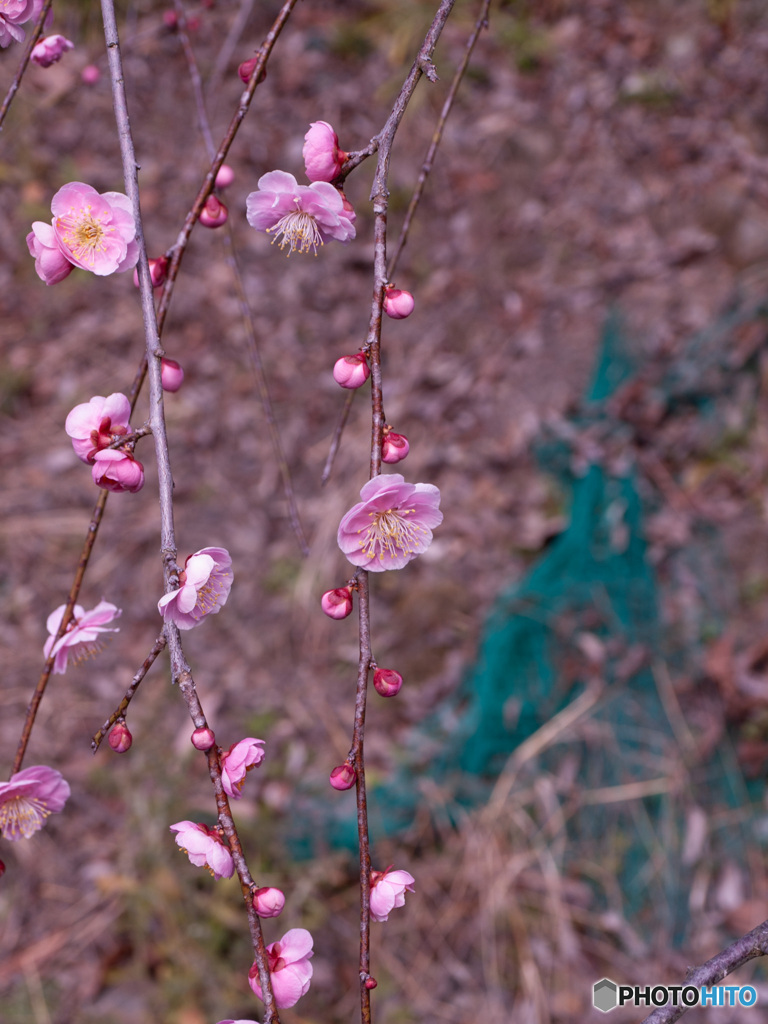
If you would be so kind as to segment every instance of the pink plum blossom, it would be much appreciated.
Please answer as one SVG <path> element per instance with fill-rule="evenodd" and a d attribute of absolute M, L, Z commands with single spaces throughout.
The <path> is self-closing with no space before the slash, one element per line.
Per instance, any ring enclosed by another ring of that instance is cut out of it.
<path fill-rule="evenodd" d="M 92 469 L 92 477 L 95 484 L 99 487 L 115 493 L 128 492 L 135 493 L 142 489 L 144 482 L 144 471 L 142 463 L 134 458 L 133 454 L 124 450 L 107 449 L 96 452 Z"/>
<path fill-rule="evenodd" d="M 355 389 L 363 385 L 370 375 L 370 371 L 365 354 L 361 352 L 353 355 L 342 356 L 334 363 L 333 374 L 334 380 L 342 387 L 349 389 Z"/>
<path fill-rule="evenodd" d="M 43 6 L 43 0 L 0 0 L 0 48 L 5 48 L 13 41 L 22 42 L 25 38 L 25 30 L 21 29 L 20 25 L 39 16 Z M 52 10 L 46 20 L 45 25 L 49 24 L 52 17 Z"/>
<path fill-rule="evenodd" d="M 30 60 L 41 67 L 46 68 L 59 61 L 65 52 L 74 48 L 74 43 L 58 33 L 41 39 L 31 51 Z"/>
<path fill-rule="evenodd" d="M 415 879 L 407 871 L 401 870 L 393 871 L 390 865 L 384 872 L 372 871 L 371 876 L 370 910 L 372 920 L 379 922 L 386 921 L 392 909 L 402 907 L 405 902 L 405 891 L 414 892 L 413 885 Z"/>
<path fill-rule="evenodd" d="M 129 420 L 132 408 L 127 397 L 121 393 L 114 393 L 106 397 L 96 395 L 87 402 L 75 406 L 68 415 L 65 424 L 65 431 L 71 438 L 76 455 L 85 463 L 93 464 L 96 453 L 103 449 L 107 449 L 116 436 L 124 436 L 130 432 Z"/>
<path fill-rule="evenodd" d="M 281 914 L 285 904 L 285 894 L 280 890 L 273 887 L 263 887 L 258 889 L 253 893 L 252 902 L 253 908 L 260 917 L 265 918 L 272 918 L 277 917 Z"/>
<path fill-rule="evenodd" d="M 408 317 L 413 311 L 415 303 L 412 294 L 407 291 L 395 288 L 391 286 L 387 286 L 384 296 L 383 305 L 385 313 L 391 318 L 396 319 L 403 319 Z"/>
<path fill-rule="evenodd" d="M 179 573 L 179 588 L 163 596 L 158 603 L 158 609 L 166 621 L 172 621 L 181 629 L 191 629 L 200 623 L 204 616 L 218 612 L 226 602 L 233 580 L 230 555 L 224 548 L 210 547 L 200 550 L 187 558 L 184 569 Z"/>
<path fill-rule="evenodd" d="M 61 811 L 70 794 L 70 787 L 59 772 L 47 766 L 39 765 L 29 767 L 14 774 L 8 782 L 0 783 L 0 833 L 3 838 L 14 841 L 23 838 L 27 839 L 44 825 L 46 818 L 52 813 Z"/>
<path fill-rule="evenodd" d="M 400 474 L 374 476 L 360 490 L 361 501 L 342 517 L 338 532 L 339 547 L 351 563 L 371 571 L 381 571 L 401 568 L 429 547 L 432 540 L 432 530 L 442 522 L 443 516 L 439 509 L 440 493 L 436 486 L 422 483 L 414 484 L 406 483 Z"/>
<path fill-rule="evenodd" d="M 304 138 L 303 156 L 305 164 L 307 178 L 312 182 L 321 181 L 330 182 L 338 176 L 347 157 L 347 153 L 339 149 L 337 134 L 331 125 L 324 121 L 312 122 Z"/>
<path fill-rule="evenodd" d="M 313 954 L 313 938 L 305 928 L 290 929 L 280 940 L 267 946 L 268 965 L 271 977 L 271 983 L 277 1008 L 293 1007 L 308 990 L 314 969 L 309 961 Z M 262 991 L 258 976 L 258 969 L 255 961 L 249 972 L 249 984 L 256 995 L 263 1000 Z"/>
<path fill-rule="evenodd" d="M 350 587 L 344 587 L 331 590 L 324 593 L 321 598 L 321 608 L 327 616 L 336 620 L 340 620 L 349 616 L 353 608 L 352 591 Z"/>
<path fill-rule="evenodd" d="M 328 237 L 346 243 L 355 237 L 354 211 L 345 207 L 345 200 L 337 189 L 328 182 L 319 181 L 307 186 L 299 186 L 293 175 L 276 169 L 264 175 L 258 180 L 258 189 L 247 197 L 247 220 L 254 229 L 274 235 L 273 242 L 280 239 L 280 248 L 288 247 L 290 252 L 315 253 Z"/>
<path fill-rule="evenodd" d="M 62 604 L 49 615 L 46 624 L 47 629 L 50 635 L 44 646 L 44 657 L 48 658 L 55 654 L 53 673 L 63 674 L 66 669 L 70 652 L 76 664 L 103 649 L 100 634 L 120 631 L 118 627 L 109 627 L 105 625 L 121 615 L 121 610 L 109 602 L 103 600 L 88 613 L 80 604 L 74 605 L 73 618 L 63 636 L 54 642 L 63 618 L 66 605 Z"/>
<path fill-rule="evenodd" d="M 221 757 L 222 784 L 225 791 L 230 798 L 239 799 L 242 795 L 242 789 L 246 773 L 261 763 L 265 755 L 264 751 L 259 745 L 263 746 L 264 741 L 260 739 L 246 738 L 233 745 L 227 753 Z"/>
<path fill-rule="evenodd" d="M 100 195 L 92 186 L 79 182 L 72 182 L 62 187 L 52 199 L 53 227 L 57 242 L 62 252 L 74 265 L 100 276 L 126 271 L 134 267 L 138 259 L 138 245 L 135 239 L 136 229 L 131 202 L 126 195 L 116 192 L 107 192 Z"/>
<path fill-rule="evenodd" d="M 26 239 L 29 251 L 35 260 L 35 270 L 42 281 L 47 285 L 54 285 L 66 278 L 73 269 L 73 265 L 60 249 L 52 225 L 39 221 L 32 223 L 32 231 L 27 235 Z"/>
<path fill-rule="evenodd" d="M 234 872 L 234 863 L 229 849 L 224 843 L 218 832 L 205 825 L 186 820 L 170 826 L 171 831 L 176 832 L 175 842 L 188 856 L 192 865 L 206 867 L 215 879 L 231 877 Z"/>

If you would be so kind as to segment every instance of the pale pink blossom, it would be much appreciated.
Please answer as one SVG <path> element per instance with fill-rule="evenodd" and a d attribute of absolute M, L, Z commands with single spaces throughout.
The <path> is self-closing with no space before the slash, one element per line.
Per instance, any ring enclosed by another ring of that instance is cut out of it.
<path fill-rule="evenodd" d="M 74 48 L 74 43 L 58 33 L 41 39 L 33 48 L 30 55 L 30 60 L 41 67 L 46 68 L 59 61 L 65 52 Z"/>
<path fill-rule="evenodd" d="M 65 430 L 72 440 L 74 451 L 83 462 L 93 464 L 96 453 L 109 447 L 115 436 L 123 436 L 131 432 L 129 422 L 131 411 L 130 400 L 121 393 L 114 393 L 106 397 L 96 395 L 86 403 L 79 404 L 70 411 L 65 422 Z"/>
<path fill-rule="evenodd" d="M 347 157 L 347 153 L 339 149 L 337 134 L 331 125 L 324 121 L 312 122 L 304 138 L 303 156 L 305 164 L 307 178 L 312 182 L 321 181 L 330 182 L 338 176 Z"/>
<path fill-rule="evenodd" d="M 51 814 L 62 810 L 70 794 L 70 787 L 59 772 L 47 766 L 39 765 L 29 767 L 14 774 L 8 782 L 0 783 L 0 833 L 3 838 L 14 841 L 23 838 L 27 839 L 44 825 L 47 817 Z"/>
<path fill-rule="evenodd" d="M 370 375 L 370 371 L 365 354 L 361 352 L 353 355 L 342 356 L 334 363 L 333 374 L 334 380 L 341 386 L 348 389 L 356 389 L 363 385 Z"/>
<path fill-rule="evenodd" d="M 25 38 L 25 30 L 21 29 L 20 25 L 38 17 L 43 7 L 43 0 L 0 0 L 0 48 L 5 48 L 13 41 L 22 42 Z M 50 11 L 45 23 L 46 27 L 50 23 L 53 12 Z"/>
<path fill-rule="evenodd" d="M 290 929 L 278 942 L 271 943 L 267 948 L 268 965 L 271 977 L 270 979 L 277 1008 L 286 1008 L 294 1006 L 309 989 L 313 971 L 310 959 L 313 955 L 313 938 L 305 928 Z M 249 984 L 256 995 L 263 1000 L 262 991 L 258 976 L 258 969 L 255 961 L 249 972 Z"/>
<path fill-rule="evenodd" d="M 410 292 L 389 286 L 387 286 L 384 296 L 383 305 L 384 311 L 390 318 L 397 319 L 407 318 L 413 311 L 415 304 L 414 298 Z"/>
<path fill-rule="evenodd" d="M 307 186 L 299 186 L 292 174 L 276 170 L 263 175 L 258 182 L 258 189 L 247 197 L 247 218 L 250 225 L 256 229 L 274 235 L 273 242 L 279 239 L 280 248 L 288 247 L 290 252 L 316 252 L 328 237 L 345 242 L 355 238 L 354 213 L 345 208 L 345 201 L 340 192 L 328 182 L 319 181 Z"/>
<path fill-rule="evenodd" d="M 352 592 L 350 587 L 344 587 L 331 590 L 324 593 L 321 598 L 321 607 L 326 615 L 336 620 L 340 620 L 349 616 L 353 608 Z"/>
<path fill-rule="evenodd" d="M 391 910 L 404 906 L 406 891 L 413 892 L 413 884 L 415 880 L 411 874 L 406 871 L 400 870 L 393 871 L 390 865 L 384 872 L 372 871 L 371 876 L 370 909 L 372 920 L 379 922 L 386 921 Z"/>
<path fill-rule="evenodd" d="M 443 516 L 439 509 L 440 493 L 435 485 L 421 483 L 415 484 L 406 483 L 400 474 L 376 475 L 364 485 L 360 492 L 361 502 L 353 507 L 342 519 L 338 530 L 338 545 L 351 563 L 371 571 L 381 571 L 401 568 L 428 548 L 432 540 L 432 530 L 442 522 Z"/>
<path fill-rule="evenodd" d="M 205 825 L 186 820 L 170 826 L 171 831 L 176 832 L 175 842 L 188 856 L 192 865 L 206 867 L 215 879 L 231 877 L 234 872 L 234 865 L 230 850 L 224 843 L 218 832 Z"/>
<path fill-rule="evenodd" d="M 135 493 L 142 489 L 144 482 L 144 473 L 143 464 L 135 458 L 130 452 L 114 449 L 106 449 L 96 452 L 93 459 L 92 476 L 94 483 L 99 487 L 115 493 L 128 492 Z"/>
<path fill-rule="evenodd" d="M 330 774 L 329 780 L 332 787 L 340 792 L 351 788 L 355 785 L 356 779 L 356 769 L 350 764 L 346 762 L 344 764 L 334 767 Z"/>
<path fill-rule="evenodd" d="M 46 659 L 55 654 L 53 673 L 61 674 L 66 670 L 69 654 L 72 654 L 75 665 L 103 649 L 101 634 L 118 632 L 120 627 L 106 627 L 108 623 L 121 615 L 121 610 L 109 602 L 103 600 L 88 613 L 79 603 L 74 606 L 73 617 L 63 636 L 54 643 L 54 639 L 59 630 L 66 607 L 63 603 L 49 615 L 46 624 L 47 629 L 50 635 L 44 646 L 44 655 Z"/>
<path fill-rule="evenodd" d="M 285 904 L 285 894 L 280 890 L 273 887 L 263 887 L 258 889 L 253 893 L 252 902 L 253 908 L 260 917 L 265 918 L 273 918 L 277 917 L 281 914 Z"/>
<path fill-rule="evenodd" d="M 261 763 L 265 755 L 264 751 L 259 745 L 263 745 L 265 741 L 249 737 L 240 741 L 232 746 L 221 758 L 222 784 L 225 791 L 230 798 L 239 799 L 242 795 L 242 788 L 247 772 Z"/>
<path fill-rule="evenodd" d="M 166 621 L 172 621 L 181 629 L 190 629 L 199 624 L 206 615 L 217 613 L 226 602 L 233 580 L 230 555 L 224 548 L 210 547 L 200 550 L 187 558 L 184 569 L 179 573 L 179 588 L 163 596 L 158 603 L 158 609 Z"/>
<path fill-rule="evenodd" d="M 35 270 L 41 280 L 47 285 L 54 285 L 66 278 L 73 269 L 73 265 L 60 249 L 52 225 L 37 221 L 32 223 L 32 230 L 26 237 L 29 252 L 35 258 Z"/>
<path fill-rule="evenodd" d="M 394 464 L 402 460 L 408 455 L 409 449 L 409 442 L 405 436 L 391 431 L 386 432 L 382 440 L 382 462 L 389 464 Z"/>
<path fill-rule="evenodd" d="M 161 360 L 161 381 L 163 390 L 169 392 L 173 393 L 179 390 L 184 380 L 184 370 L 177 361 L 164 357 Z"/>
<path fill-rule="evenodd" d="M 72 182 L 62 187 L 52 199 L 53 228 L 60 249 L 74 265 L 100 276 L 126 271 L 134 267 L 138 259 L 138 245 L 135 239 L 136 229 L 131 202 L 126 195 L 116 192 L 98 193 L 92 186 L 79 182 Z"/>

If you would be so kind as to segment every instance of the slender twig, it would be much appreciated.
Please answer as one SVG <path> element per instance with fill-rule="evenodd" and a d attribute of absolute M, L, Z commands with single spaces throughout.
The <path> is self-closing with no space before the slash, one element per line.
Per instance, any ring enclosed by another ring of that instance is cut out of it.
<path fill-rule="evenodd" d="M 241 0 L 240 7 L 217 57 L 212 74 L 207 84 L 208 95 L 216 98 L 219 93 L 219 87 L 252 11 L 255 0 Z"/>
<path fill-rule="evenodd" d="M 335 430 L 332 439 L 328 454 L 321 478 L 321 485 L 325 485 L 330 477 L 332 469 L 340 444 L 342 435 L 346 425 L 357 391 L 358 390 L 350 390 L 346 397 L 344 405 Z"/>
<path fill-rule="evenodd" d="M 133 678 L 121 702 L 93 737 L 91 743 L 91 748 L 95 755 L 102 741 L 117 720 L 124 716 L 140 684 L 158 656 L 165 647 L 167 643 L 165 635 L 161 633 L 158 637 L 144 662 Z"/>
<path fill-rule="evenodd" d="M 44 24 L 52 5 L 52 0 L 46 0 L 26 45 L 13 80 L 0 108 L 0 132 L 2 127 L 5 117 L 19 87 L 23 76 L 28 66 L 31 54 L 43 30 Z"/>
<path fill-rule="evenodd" d="M 768 920 L 764 922 L 748 933 L 737 940 L 697 968 L 688 968 L 684 984 L 695 988 L 710 987 L 752 959 L 768 954 Z M 642 1024 L 671 1024 L 687 1012 L 688 1006 L 669 1006 L 656 1008 L 650 1015 L 645 1018 Z"/>

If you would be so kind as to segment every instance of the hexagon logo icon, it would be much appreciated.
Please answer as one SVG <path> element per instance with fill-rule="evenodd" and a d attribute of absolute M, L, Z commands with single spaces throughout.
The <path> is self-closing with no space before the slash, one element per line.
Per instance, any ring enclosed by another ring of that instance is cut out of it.
<path fill-rule="evenodd" d="M 593 985 L 593 1003 L 594 1007 L 602 1012 L 606 1013 L 617 1007 L 618 1000 L 617 996 L 618 986 L 608 978 L 604 978 Z"/>

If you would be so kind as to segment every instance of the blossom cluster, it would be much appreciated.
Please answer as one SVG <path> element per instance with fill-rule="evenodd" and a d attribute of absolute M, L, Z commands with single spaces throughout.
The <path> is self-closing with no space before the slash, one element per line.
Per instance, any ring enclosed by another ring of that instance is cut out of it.
<path fill-rule="evenodd" d="M 130 423 L 131 407 L 128 398 L 119 392 L 106 397 L 96 396 L 74 408 L 67 417 L 65 424 L 66 433 L 70 436 L 76 455 L 84 462 L 92 466 L 92 477 L 97 486 L 115 492 L 138 492 L 144 485 L 144 471 L 142 463 L 135 459 L 130 445 L 112 447 L 119 439 L 131 433 Z"/>

